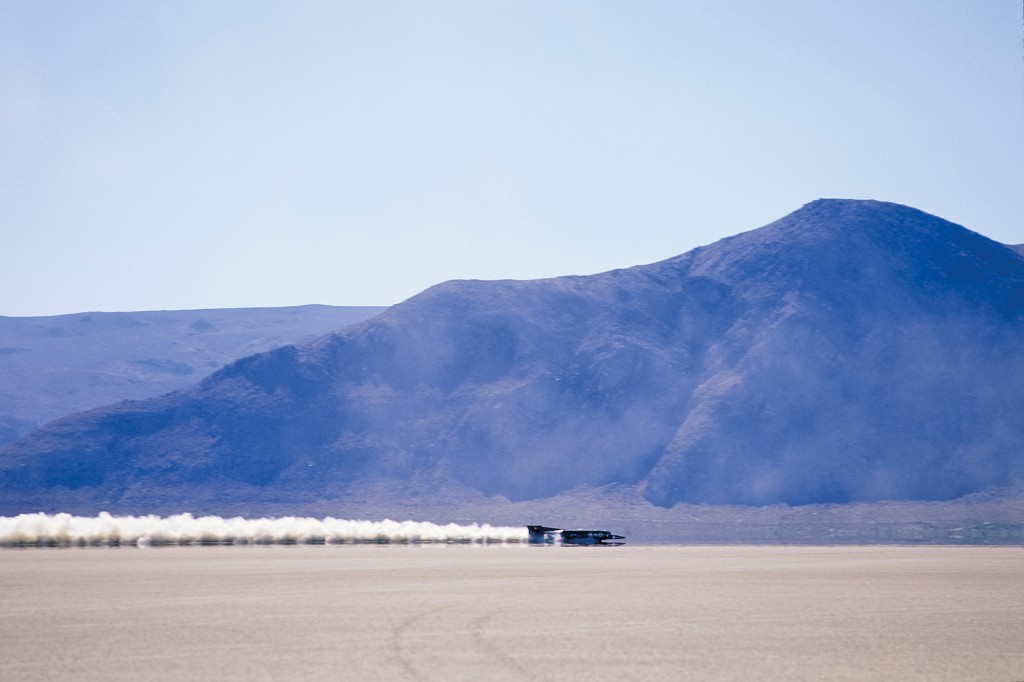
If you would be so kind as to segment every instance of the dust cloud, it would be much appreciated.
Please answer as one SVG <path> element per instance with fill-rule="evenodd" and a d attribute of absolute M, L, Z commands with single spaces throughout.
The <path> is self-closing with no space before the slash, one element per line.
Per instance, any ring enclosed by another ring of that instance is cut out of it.
<path fill-rule="evenodd" d="M 223 544 L 338 544 L 383 543 L 413 544 L 424 543 L 517 543 L 528 541 L 525 527 L 497 527 L 486 524 L 437 524 L 428 522 L 347 520 L 328 517 L 321 519 L 305 517 L 257 518 L 206 516 L 195 517 L 187 513 L 168 516 L 116 516 L 103 512 L 94 517 L 37 513 L 0 518 L 0 546 L 30 547 L 67 546 L 141 546 Z"/>

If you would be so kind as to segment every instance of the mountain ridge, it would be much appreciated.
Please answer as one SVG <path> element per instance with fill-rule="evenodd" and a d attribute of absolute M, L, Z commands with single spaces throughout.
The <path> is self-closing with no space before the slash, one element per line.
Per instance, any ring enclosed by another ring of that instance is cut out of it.
<path fill-rule="evenodd" d="M 5 379 L 0 389 L 0 445 L 6 444 L 56 418 L 123 400 L 155 396 L 193 383 L 228 362 L 276 346 L 310 339 L 377 314 L 385 308 L 311 305 L 274 308 L 207 309 L 172 311 L 86 312 L 52 316 L 0 317 L 0 375 Z"/>
<path fill-rule="evenodd" d="M 550 499 L 580 486 L 634 486 L 650 504 L 666 508 L 679 504 L 799 505 L 896 500 L 944 500 L 976 493 L 1022 476 L 1021 425 L 1013 406 L 1024 400 L 1024 260 L 1016 251 L 959 226 L 908 207 L 873 201 L 819 200 L 767 226 L 655 263 L 591 275 L 524 281 L 453 281 L 439 284 L 367 321 L 299 347 L 291 346 L 241 359 L 179 393 L 68 418 L 1 452 L 0 481 L 6 491 L 62 492 L 82 504 L 140 505 L 175 490 L 214 504 L 254 498 L 266 505 L 342 500 L 377 481 L 408 481 L 425 475 L 440 492 L 450 485 L 513 501 Z"/>

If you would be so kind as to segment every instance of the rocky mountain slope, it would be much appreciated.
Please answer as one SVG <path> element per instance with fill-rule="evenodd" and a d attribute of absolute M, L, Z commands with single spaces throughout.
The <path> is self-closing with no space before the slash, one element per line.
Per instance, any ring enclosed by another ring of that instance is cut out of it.
<path fill-rule="evenodd" d="M 0 317 L 0 445 L 8 444 L 44 423 L 65 415 L 123 400 L 152 397 L 193 384 L 229 362 L 282 345 L 302 342 L 366 319 L 385 310 L 381 307 L 347 307 L 311 305 L 298 307 L 105 313 L 87 313 L 42 317 Z"/>
<path fill-rule="evenodd" d="M 454 281 L 434 287 L 370 320 L 301 346 L 290 346 L 238 360 L 194 386 L 166 396 L 108 407 L 60 420 L 0 453 L 0 512 L 48 509 L 146 511 L 178 503 L 211 510 L 239 507 L 263 514 L 278 508 L 329 508 L 378 489 L 374 509 L 399 508 L 412 497 L 439 508 L 454 498 L 537 500 L 604 486 L 624 487 L 650 504 L 799 505 L 897 500 L 947 500 L 1020 481 L 1024 471 L 1024 256 L 974 232 L 910 208 L 874 201 L 819 200 L 769 225 L 659 263 L 588 276 L 529 281 Z"/>

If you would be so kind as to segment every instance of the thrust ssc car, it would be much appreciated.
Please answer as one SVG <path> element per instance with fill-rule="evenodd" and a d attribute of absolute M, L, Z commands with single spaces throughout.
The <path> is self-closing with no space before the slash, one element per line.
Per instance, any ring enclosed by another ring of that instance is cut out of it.
<path fill-rule="evenodd" d="M 577 529 L 569 530 L 536 525 L 528 525 L 529 537 L 529 544 L 552 544 L 557 538 L 564 545 L 600 545 L 604 546 L 621 545 L 625 543 L 615 541 L 624 539 L 624 536 L 613 534 L 606 530 L 585 530 Z"/>

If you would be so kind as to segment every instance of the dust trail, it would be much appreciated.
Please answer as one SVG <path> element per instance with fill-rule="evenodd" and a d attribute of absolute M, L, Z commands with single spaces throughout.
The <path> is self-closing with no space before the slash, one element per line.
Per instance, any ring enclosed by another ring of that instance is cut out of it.
<path fill-rule="evenodd" d="M 195 517 L 188 513 L 167 516 L 113 516 L 105 511 L 94 517 L 74 516 L 66 513 L 52 514 L 36 513 L 0 518 L 0 546 L 13 547 L 160 545 L 257 544 L 458 543 L 462 544 L 524 543 L 528 540 L 526 528 L 471 524 L 465 525 L 409 521 L 376 521 L 302 517 L 256 518 L 205 516 Z"/>

